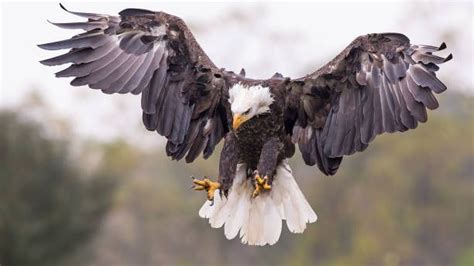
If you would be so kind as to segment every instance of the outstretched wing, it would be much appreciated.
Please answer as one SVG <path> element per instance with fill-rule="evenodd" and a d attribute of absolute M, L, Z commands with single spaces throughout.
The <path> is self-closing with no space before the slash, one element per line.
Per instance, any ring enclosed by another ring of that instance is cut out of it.
<path fill-rule="evenodd" d="M 439 47 L 420 45 L 412 45 L 406 36 L 396 33 L 385 33 L 383 34 L 371 34 L 357 38 L 333 60 L 315 72 L 303 78 L 291 81 L 290 85 L 298 99 L 298 113 L 293 132 L 293 140 L 298 143 L 305 162 L 310 165 L 318 164 L 319 168 L 326 174 L 335 174 L 343 157 L 364 150 L 377 135 L 386 132 L 404 131 L 417 127 L 418 122 L 425 122 L 427 118 L 427 109 L 437 109 L 438 103 L 432 92 L 440 93 L 446 90 L 446 86 L 436 78 L 437 65 L 452 59 L 451 53 L 446 59 L 432 54 L 447 47 L 444 43 Z"/>
<path fill-rule="evenodd" d="M 180 18 L 164 13 L 138 9 L 126 9 L 115 16 L 67 11 L 61 4 L 64 10 L 76 15 L 88 18 L 87 22 L 69 23 L 52 23 L 59 27 L 69 29 L 83 29 L 85 32 L 66 40 L 39 45 L 42 49 L 51 50 L 70 49 L 67 53 L 56 57 L 41 61 L 44 65 L 57 65 L 72 63 L 69 67 L 57 73 L 56 77 L 74 77 L 70 85 L 77 86 L 87 85 L 93 89 L 99 89 L 106 93 L 126 93 L 141 94 L 141 105 L 143 112 L 143 122 L 148 130 L 155 130 L 168 139 L 166 150 L 168 155 L 178 160 L 186 156 L 186 162 L 192 162 L 203 151 L 205 159 L 210 156 L 215 146 L 229 129 L 226 114 L 228 102 L 221 100 L 227 92 L 226 85 L 221 73 L 203 51 L 184 22 Z"/>

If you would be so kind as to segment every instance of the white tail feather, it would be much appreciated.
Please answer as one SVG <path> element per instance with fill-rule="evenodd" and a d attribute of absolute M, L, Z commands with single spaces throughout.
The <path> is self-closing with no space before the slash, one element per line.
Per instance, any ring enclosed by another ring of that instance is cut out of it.
<path fill-rule="evenodd" d="M 251 182 L 247 177 L 247 168 L 245 164 L 239 164 L 237 167 L 236 175 L 229 193 L 228 198 L 221 198 L 218 191 L 215 192 L 214 203 L 211 207 L 211 201 L 206 201 L 199 211 L 200 217 L 209 219 L 210 227 L 217 228 L 224 226 L 225 235 L 227 239 L 234 239 L 240 231 L 240 236 L 242 243 L 252 245 L 271 245 L 276 243 L 280 237 L 282 226 L 282 220 L 286 220 L 287 226 L 290 232 L 297 233 L 302 233 L 305 229 L 307 223 L 312 223 L 317 220 L 317 216 L 305 198 L 298 186 L 292 174 L 292 172 L 286 160 L 284 160 L 277 168 L 276 174 L 273 181 L 272 188 L 269 193 L 263 193 L 254 199 L 250 197 L 254 188 Z"/>

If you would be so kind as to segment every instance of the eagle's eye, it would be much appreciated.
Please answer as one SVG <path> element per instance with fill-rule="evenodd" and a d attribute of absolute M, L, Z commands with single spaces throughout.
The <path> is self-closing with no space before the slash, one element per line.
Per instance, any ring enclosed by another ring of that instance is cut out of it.
<path fill-rule="evenodd" d="M 249 114 L 251 109 L 249 108 L 248 110 L 242 113 L 242 115 L 248 115 Z"/>

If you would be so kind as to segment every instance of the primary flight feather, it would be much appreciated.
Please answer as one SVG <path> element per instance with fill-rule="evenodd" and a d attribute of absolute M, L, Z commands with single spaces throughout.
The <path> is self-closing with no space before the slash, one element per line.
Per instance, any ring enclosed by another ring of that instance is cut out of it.
<path fill-rule="evenodd" d="M 283 219 L 292 233 L 304 232 L 307 223 L 315 222 L 317 217 L 296 183 L 287 159 L 294 156 L 296 143 L 306 164 L 315 165 L 326 175 L 335 175 L 344 156 L 365 150 L 370 142 L 379 134 L 416 128 L 419 122 L 427 122 L 427 109 L 436 109 L 439 105 L 433 93 L 442 93 L 447 88 L 436 76 L 438 65 L 452 59 L 452 54 L 444 58 L 434 54 L 447 46 L 412 45 L 407 37 L 398 33 L 369 34 L 357 38 L 334 59 L 313 73 L 298 79 L 285 78 L 278 73 L 266 80 L 246 78 L 244 70 L 239 74 L 216 67 L 201 48 L 182 19 L 166 13 L 137 9 L 125 9 L 117 16 L 69 11 L 60 6 L 68 12 L 88 19 L 83 23 L 51 23 L 64 29 L 81 29 L 85 32 L 66 40 L 39 45 L 42 49 L 51 50 L 70 49 L 67 53 L 40 62 L 46 66 L 71 64 L 68 68 L 56 73 L 56 77 L 72 77 L 71 86 L 87 85 L 104 93 L 141 94 L 142 119 L 146 128 L 167 137 L 166 153 L 171 158 L 191 163 L 201 154 L 207 159 L 223 138 L 224 144 L 221 154 L 217 181 L 194 179 L 195 189 L 207 191 L 208 199 L 199 212 L 200 217 L 208 218 L 212 227 L 224 227 L 225 236 L 230 239 L 239 235 L 243 243 L 254 245 L 275 244 L 279 239 Z"/>

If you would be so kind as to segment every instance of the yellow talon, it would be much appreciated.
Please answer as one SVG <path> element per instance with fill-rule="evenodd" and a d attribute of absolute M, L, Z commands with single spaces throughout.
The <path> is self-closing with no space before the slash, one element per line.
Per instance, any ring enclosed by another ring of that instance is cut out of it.
<path fill-rule="evenodd" d="M 268 182 L 264 182 L 266 183 L 263 185 L 263 188 L 266 190 L 270 190 L 271 189 L 271 185 L 268 184 Z"/>
<path fill-rule="evenodd" d="M 269 190 L 271 189 L 271 185 L 268 182 L 268 176 L 266 176 L 263 178 L 262 179 L 258 173 L 256 174 L 255 175 L 255 188 L 252 195 L 253 198 L 257 197 L 262 191 Z"/>
<path fill-rule="evenodd" d="M 255 183 L 255 188 L 252 194 L 252 198 L 253 198 L 257 197 L 260 193 L 261 192 L 261 188 L 259 184 L 257 183 Z"/>
<path fill-rule="evenodd" d="M 209 179 L 206 177 L 205 176 L 203 180 L 195 179 L 193 176 L 193 180 L 194 186 L 193 185 L 194 190 L 200 191 L 202 190 L 206 190 L 208 200 L 213 201 L 215 191 L 220 188 L 221 184 L 218 182 L 214 182 Z"/>
<path fill-rule="evenodd" d="M 266 190 L 270 190 L 272 185 L 268 184 L 268 176 L 266 176 L 263 178 L 262 178 L 257 174 L 255 178 L 256 179 L 256 183 L 262 187 L 262 188 Z"/>

